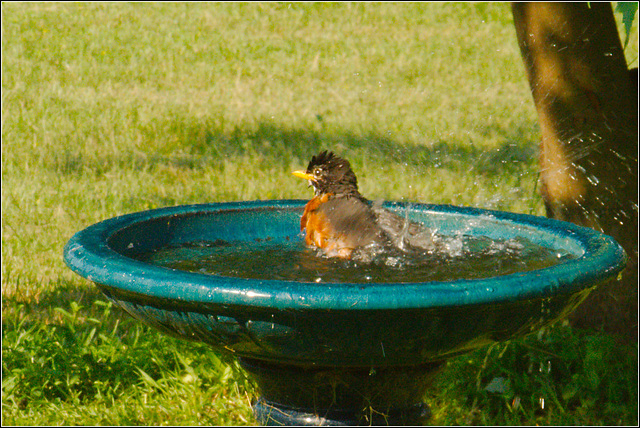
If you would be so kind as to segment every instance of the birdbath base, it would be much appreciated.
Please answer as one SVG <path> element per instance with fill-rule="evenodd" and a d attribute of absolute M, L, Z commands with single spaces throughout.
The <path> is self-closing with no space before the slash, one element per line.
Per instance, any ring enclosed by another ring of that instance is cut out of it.
<path fill-rule="evenodd" d="M 303 367 L 277 364 L 241 357 L 240 364 L 256 380 L 261 396 L 253 407 L 256 418 L 263 425 L 424 425 L 430 416 L 430 409 L 423 401 L 431 381 L 443 363 L 438 362 L 406 367 L 343 368 L 323 367 Z"/>

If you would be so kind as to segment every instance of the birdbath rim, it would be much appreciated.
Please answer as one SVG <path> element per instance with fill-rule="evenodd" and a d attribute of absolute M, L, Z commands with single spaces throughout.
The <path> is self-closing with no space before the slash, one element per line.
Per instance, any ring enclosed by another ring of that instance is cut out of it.
<path fill-rule="evenodd" d="M 469 207 L 401 202 L 383 202 L 383 207 L 399 211 L 407 210 L 441 218 L 455 226 L 464 220 L 467 227 L 500 228 L 556 246 L 569 250 L 579 257 L 547 268 L 495 277 L 414 283 L 322 283 L 236 278 L 170 269 L 149 264 L 124 255 L 123 246 L 133 246 L 135 242 L 114 244 L 114 237 L 126 235 L 125 231 L 135 225 L 166 223 L 173 224 L 187 218 L 242 213 L 273 215 L 301 211 L 306 200 L 264 200 L 172 206 L 127 214 L 102 221 L 76 233 L 64 248 L 64 260 L 72 270 L 94 282 L 146 297 L 204 304 L 222 304 L 294 310 L 387 310 L 471 305 L 531 299 L 576 292 L 615 276 L 626 264 L 626 254 L 613 238 L 591 229 L 544 217 Z"/>

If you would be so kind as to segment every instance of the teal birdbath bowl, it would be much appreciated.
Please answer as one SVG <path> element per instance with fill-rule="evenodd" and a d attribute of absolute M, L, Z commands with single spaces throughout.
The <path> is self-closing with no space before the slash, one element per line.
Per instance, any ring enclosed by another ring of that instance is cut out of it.
<path fill-rule="evenodd" d="M 73 271 L 95 283 L 107 297 L 136 318 L 169 334 L 203 342 L 236 356 L 256 382 L 260 395 L 253 408 L 259 422 L 266 425 L 421 424 L 429 417 L 429 409 L 423 401 L 432 376 L 447 358 L 493 342 L 532 333 L 572 312 L 596 285 L 616 276 L 627 260 L 624 251 L 611 237 L 565 222 L 527 215 L 443 205 L 384 203 L 385 207 L 437 231 L 441 236 L 467 235 L 499 240 L 524 239 L 567 256 L 553 266 L 501 275 L 488 273 L 482 278 L 401 282 L 339 282 L 262 278 L 259 271 L 250 278 L 191 271 L 151 264 L 144 256 L 165 248 L 240 248 L 251 243 L 288 244 L 302 241 L 299 223 L 305 201 L 281 200 L 179 206 L 129 214 L 103 221 L 75 234 L 65 246 L 64 260 Z"/>

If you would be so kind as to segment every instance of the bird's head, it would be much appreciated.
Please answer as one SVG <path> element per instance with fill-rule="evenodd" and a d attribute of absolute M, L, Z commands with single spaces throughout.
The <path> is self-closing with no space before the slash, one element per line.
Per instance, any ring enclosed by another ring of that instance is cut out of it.
<path fill-rule="evenodd" d="M 301 170 L 292 172 L 295 176 L 308 180 L 309 185 L 313 187 L 316 195 L 320 195 L 329 193 L 337 195 L 358 195 L 357 179 L 348 161 L 328 151 L 324 151 L 313 157 L 307 167 L 306 171 Z"/>

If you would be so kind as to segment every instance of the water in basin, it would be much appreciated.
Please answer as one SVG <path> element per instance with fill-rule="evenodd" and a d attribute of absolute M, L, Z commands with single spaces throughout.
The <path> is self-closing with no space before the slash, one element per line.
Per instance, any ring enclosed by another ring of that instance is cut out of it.
<path fill-rule="evenodd" d="M 545 268 L 577 258 L 566 251 L 545 248 L 521 237 L 504 240 L 491 239 L 483 236 L 458 235 L 449 237 L 440 236 L 437 249 L 404 251 L 382 251 L 367 259 L 347 260 L 325 257 L 317 250 L 306 247 L 300 239 L 231 242 L 221 240 L 192 242 L 180 245 L 163 247 L 147 253 L 137 254 L 134 258 L 156 265 L 175 269 L 229 277 L 323 283 L 390 283 L 444 281 L 493 277 Z"/>

